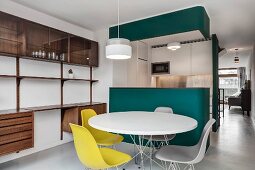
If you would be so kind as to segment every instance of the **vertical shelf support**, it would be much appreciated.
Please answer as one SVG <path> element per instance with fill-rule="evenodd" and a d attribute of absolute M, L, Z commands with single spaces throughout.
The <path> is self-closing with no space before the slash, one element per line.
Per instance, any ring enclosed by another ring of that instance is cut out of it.
<path fill-rule="evenodd" d="M 63 105 L 63 87 L 64 83 L 63 78 L 63 63 L 61 63 L 60 66 L 60 72 L 61 76 L 60 74 L 61 78 L 61 105 Z"/>
<path fill-rule="evenodd" d="M 93 93 L 93 86 L 92 77 L 93 79 L 92 74 L 93 69 L 91 66 L 90 68 L 90 103 L 92 106 L 93 95 L 92 97 Z"/>
<path fill-rule="evenodd" d="M 61 63 L 60 66 L 61 82 L 61 106 L 63 105 L 63 87 L 64 83 L 63 78 L 63 63 Z M 61 127 L 60 140 L 63 140 L 63 121 L 64 115 L 64 111 L 61 107 L 61 120 L 60 125 L 61 126 L 60 129 Z"/>
<path fill-rule="evenodd" d="M 20 108 L 20 77 L 19 79 L 20 73 L 20 60 L 18 56 L 16 59 L 16 77 L 17 75 L 16 80 L 16 107 L 18 111 Z"/>

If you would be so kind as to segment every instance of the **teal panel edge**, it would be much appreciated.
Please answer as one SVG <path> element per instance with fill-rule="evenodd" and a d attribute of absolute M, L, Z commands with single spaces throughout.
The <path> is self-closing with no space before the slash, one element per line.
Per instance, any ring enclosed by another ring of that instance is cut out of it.
<path fill-rule="evenodd" d="M 220 119 L 218 113 L 218 97 L 219 79 L 218 70 L 219 60 L 218 62 L 219 55 L 218 57 L 219 49 L 219 42 L 216 34 L 213 34 L 212 37 L 212 46 L 213 70 L 213 100 L 212 115 L 216 122 L 213 127 L 213 131 L 216 132 L 218 129 L 220 125 Z"/>
<path fill-rule="evenodd" d="M 169 143 L 171 144 L 189 146 L 195 145 L 200 138 L 203 128 L 209 119 L 209 100 L 210 92 L 208 88 L 174 88 L 176 89 L 166 88 L 162 89 L 158 88 L 110 88 L 109 103 L 109 112 L 130 111 L 135 111 L 133 110 L 142 111 L 154 111 L 155 108 L 159 106 L 167 106 L 172 107 L 175 113 L 191 117 L 198 121 L 198 127 L 195 129 L 189 132 L 179 134 Z M 125 139 L 124 141 L 129 143 L 133 143 L 129 135 L 123 135 Z"/>
<path fill-rule="evenodd" d="M 200 6 L 190 8 L 157 16 L 136 21 L 120 25 L 120 37 L 129 39 L 131 41 L 139 40 L 157 37 L 174 34 L 192 31 L 198 30 L 202 33 L 205 38 L 210 38 L 210 20 L 204 7 Z M 109 27 L 109 38 L 116 38 L 118 33 L 117 26 Z"/>

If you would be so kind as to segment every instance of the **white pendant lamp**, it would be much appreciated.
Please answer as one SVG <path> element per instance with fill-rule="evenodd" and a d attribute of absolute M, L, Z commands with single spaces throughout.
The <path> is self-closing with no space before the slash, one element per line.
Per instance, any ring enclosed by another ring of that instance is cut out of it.
<path fill-rule="evenodd" d="M 127 59 L 131 58 L 132 52 L 132 48 L 128 39 L 120 38 L 119 37 L 119 19 L 120 21 L 119 12 L 119 0 L 118 1 L 118 38 L 112 38 L 107 41 L 106 52 L 106 58 L 111 59 L 121 60 L 122 59 Z"/>
<path fill-rule="evenodd" d="M 171 42 L 173 43 L 168 43 L 167 46 L 167 48 L 174 51 L 181 48 L 181 44 L 178 42 Z"/>

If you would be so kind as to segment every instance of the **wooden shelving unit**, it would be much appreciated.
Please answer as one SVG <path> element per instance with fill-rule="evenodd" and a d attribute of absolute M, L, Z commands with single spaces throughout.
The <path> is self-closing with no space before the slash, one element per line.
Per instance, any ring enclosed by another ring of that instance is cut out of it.
<path fill-rule="evenodd" d="M 94 83 L 99 81 L 92 78 L 93 67 L 98 67 L 98 43 L 93 41 L 58 30 L 1 12 L 0 13 L 0 55 L 15 58 L 16 62 L 16 75 L 0 75 L 0 78 L 12 78 L 16 80 L 16 108 L 8 110 L 0 110 L 0 133 L 1 138 L 0 143 L 0 155 L 16 152 L 33 147 L 34 125 L 34 112 L 39 111 L 44 111 L 57 109 L 61 109 L 61 133 L 60 138 L 63 139 L 63 131 L 70 132 L 69 123 L 76 123 L 81 124 L 80 119 L 80 113 L 81 109 L 92 108 L 99 113 L 106 113 L 106 103 L 98 103 L 92 102 L 92 89 Z M 20 82 L 25 79 L 60 81 L 61 101 L 59 105 L 51 105 L 35 107 L 20 108 Z M 32 60 L 60 64 L 60 77 L 52 77 L 36 76 L 20 75 L 20 59 Z M 86 103 L 63 104 L 63 99 L 64 95 L 63 88 L 66 81 L 82 81 L 89 84 L 90 93 L 89 94 L 90 101 Z M 72 79 L 63 77 L 63 64 L 80 66 L 89 68 L 90 75 L 88 79 L 78 78 L 74 78 Z M 1 126 L 1 124 L 6 124 L 6 127 Z M 11 132 L 13 128 L 16 132 Z"/>

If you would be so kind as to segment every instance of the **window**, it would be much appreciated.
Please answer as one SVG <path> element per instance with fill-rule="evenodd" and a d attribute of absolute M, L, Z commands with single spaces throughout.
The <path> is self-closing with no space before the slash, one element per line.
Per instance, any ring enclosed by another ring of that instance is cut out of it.
<path fill-rule="evenodd" d="M 219 88 L 220 88 L 225 90 L 225 99 L 237 92 L 238 92 L 239 82 L 237 74 L 237 69 L 235 68 L 232 68 L 228 69 L 219 69 Z"/>

